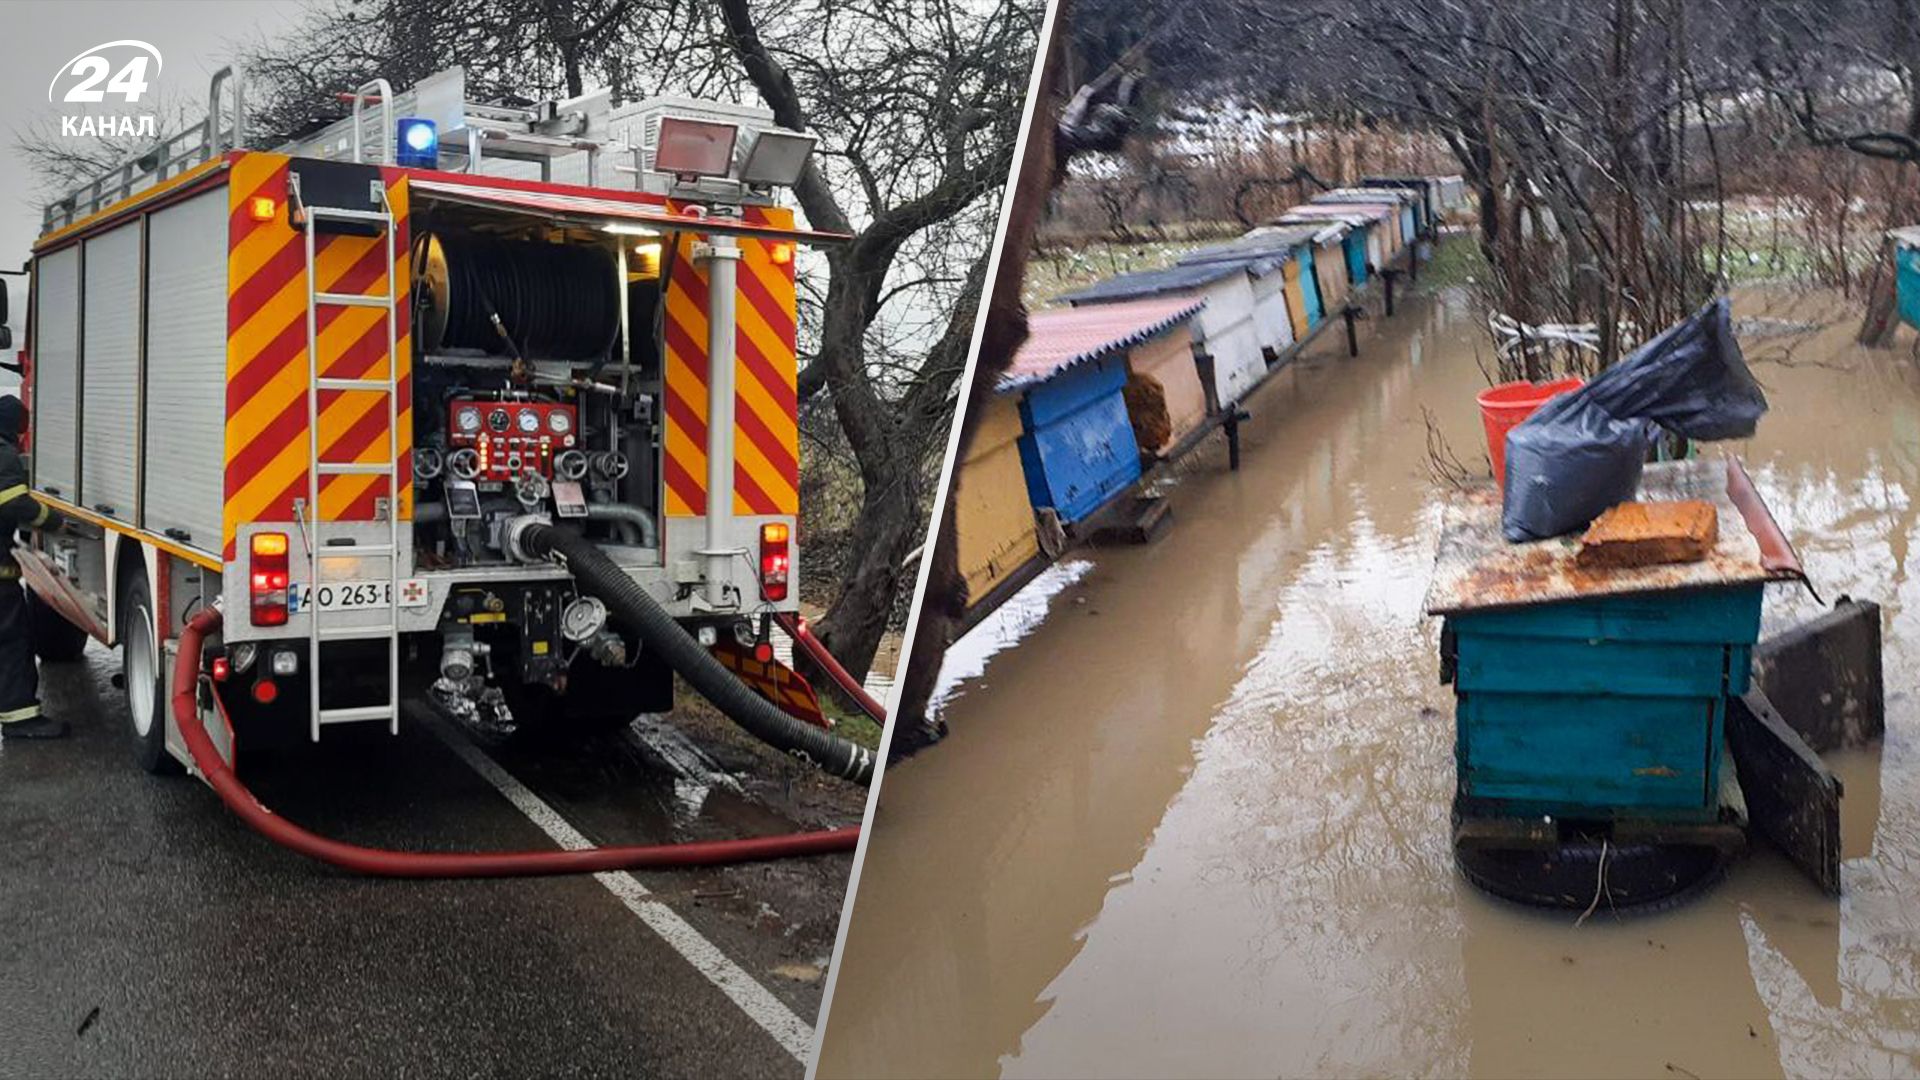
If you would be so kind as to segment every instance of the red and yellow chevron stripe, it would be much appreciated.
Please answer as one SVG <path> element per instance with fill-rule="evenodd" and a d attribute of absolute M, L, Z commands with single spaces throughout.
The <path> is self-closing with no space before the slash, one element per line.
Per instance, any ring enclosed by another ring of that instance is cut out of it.
<path fill-rule="evenodd" d="M 714 657 L 764 698 L 795 718 L 821 728 L 830 728 L 834 726 L 820 708 L 816 693 L 805 678 L 777 660 L 764 663 L 754 659 L 749 650 L 732 641 L 721 641 L 710 650 Z"/>
<path fill-rule="evenodd" d="M 295 520 L 294 500 L 307 498 L 307 291 L 303 234 L 287 224 L 288 157 L 250 152 L 233 160 L 229 190 L 229 323 L 224 535 L 224 555 L 233 559 L 237 528 L 242 523 Z M 316 317 L 321 376 L 385 379 L 388 365 L 385 314 L 381 309 L 323 307 Z M 408 193 L 404 174 L 385 168 L 383 175 L 396 220 L 394 236 L 399 318 L 396 330 L 398 375 L 398 513 L 403 521 L 411 517 L 411 456 Z M 373 463 L 383 459 L 388 446 L 384 394 L 367 391 L 327 391 L 319 395 L 319 457 L 326 461 Z M 385 239 L 381 237 L 317 236 L 315 266 L 317 291 L 380 296 L 387 292 Z M 318 517 L 330 521 L 374 520 L 376 499 L 386 488 L 381 476 L 323 476 Z M 277 211 L 268 221 L 256 220 L 252 211 L 255 198 L 272 198 Z"/>
<path fill-rule="evenodd" d="M 795 335 L 796 311 L 792 244 L 741 238 L 737 296 L 734 513 L 741 515 L 795 515 L 798 511 L 798 450 Z M 675 517 L 703 516 L 706 508 L 707 370 L 707 282 L 705 272 L 691 257 L 696 238 L 683 236 L 674 253 L 665 301 L 665 446 L 666 514 Z M 791 228 L 794 216 L 788 209 L 748 209 L 746 221 Z M 776 248 L 787 256 L 776 262 Z"/>

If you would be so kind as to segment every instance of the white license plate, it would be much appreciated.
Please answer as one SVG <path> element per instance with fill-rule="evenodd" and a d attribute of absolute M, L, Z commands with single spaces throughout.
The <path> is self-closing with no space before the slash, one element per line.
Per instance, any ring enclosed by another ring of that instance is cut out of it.
<path fill-rule="evenodd" d="M 307 582 L 290 587 L 288 594 L 288 609 L 291 614 L 316 608 L 322 612 L 384 608 L 392 605 L 392 583 L 384 580 L 328 582 L 316 588 Z M 413 578 L 400 581 L 400 606 L 404 608 L 423 607 L 428 603 L 429 595 L 424 579 Z"/>

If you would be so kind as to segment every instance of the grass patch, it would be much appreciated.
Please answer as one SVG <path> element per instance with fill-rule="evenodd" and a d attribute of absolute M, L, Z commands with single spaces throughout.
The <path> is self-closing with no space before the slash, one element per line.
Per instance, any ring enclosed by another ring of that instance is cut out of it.
<path fill-rule="evenodd" d="M 834 722 L 834 733 L 871 750 L 878 751 L 883 733 L 883 728 L 864 713 L 857 710 L 844 712 L 827 694 L 821 693 L 818 698 L 821 711 Z"/>
<path fill-rule="evenodd" d="M 1432 258 L 1421 265 L 1419 272 L 1419 286 L 1426 289 L 1439 290 L 1487 281 L 1490 276 L 1490 269 L 1480 245 L 1471 234 L 1444 234 L 1432 247 Z"/>

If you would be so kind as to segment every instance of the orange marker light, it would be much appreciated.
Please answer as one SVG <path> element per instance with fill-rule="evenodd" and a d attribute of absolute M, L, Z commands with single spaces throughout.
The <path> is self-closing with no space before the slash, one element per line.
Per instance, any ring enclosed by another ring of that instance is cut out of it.
<path fill-rule="evenodd" d="M 276 215 L 277 206 L 274 200 L 269 197 L 256 197 L 251 200 L 251 216 L 256 221 L 264 222 L 272 220 Z"/>
<path fill-rule="evenodd" d="M 794 244 L 786 242 L 776 242 L 771 245 L 770 252 L 771 261 L 777 265 L 786 265 L 792 262 L 794 255 Z"/>
<path fill-rule="evenodd" d="M 255 533 L 251 539 L 251 551 L 257 555 L 274 556 L 287 554 L 288 548 L 288 535 L 284 533 L 272 532 Z"/>

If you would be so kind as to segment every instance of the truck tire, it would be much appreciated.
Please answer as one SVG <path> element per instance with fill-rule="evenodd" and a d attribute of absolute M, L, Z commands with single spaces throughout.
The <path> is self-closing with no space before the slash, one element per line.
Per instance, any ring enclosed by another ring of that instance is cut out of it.
<path fill-rule="evenodd" d="M 86 631 L 76 626 L 40 598 L 31 588 L 26 589 L 30 635 L 35 654 L 42 662 L 61 663 L 79 661 L 84 654 L 89 635 Z"/>
<path fill-rule="evenodd" d="M 151 591 L 143 568 L 131 569 L 121 584 L 118 606 L 124 689 L 134 744 L 134 758 L 145 771 L 158 775 L 178 773 L 181 767 L 166 749 L 166 702 L 161 653 L 156 636 Z"/>

